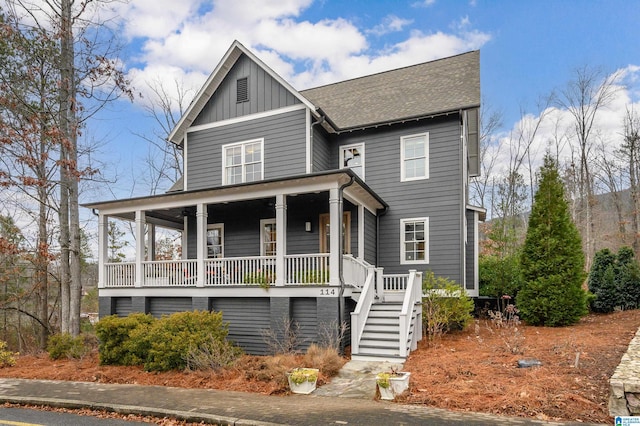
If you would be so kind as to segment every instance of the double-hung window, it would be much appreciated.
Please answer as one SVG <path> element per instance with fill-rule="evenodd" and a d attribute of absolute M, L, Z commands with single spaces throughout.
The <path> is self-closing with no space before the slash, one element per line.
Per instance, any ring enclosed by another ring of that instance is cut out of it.
<path fill-rule="evenodd" d="M 224 224 L 209 224 L 207 228 L 207 234 L 206 238 L 207 244 L 207 258 L 224 258 Z"/>
<path fill-rule="evenodd" d="M 426 216 L 422 218 L 409 218 L 400 220 L 400 246 L 401 264 L 424 264 L 429 263 L 428 238 L 429 230 L 429 220 Z"/>
<path fill-rule="evenodd" d="M 363 180 L 365 179 L 364 160 L 364 143 L 356 144 L 342 146 L 340 150 L 340 168 L 350 168 Z"/>
<path fill-rule="evenodd" d="M 428 133 L 419 134 L 401 137 L 401 181 L 409 181 L 429 178 L 429 148 L 428 150 L 429 138 Z"/>
<path fill-rule="evenodd" d="M 264 139 L 254 140 L 226 145 L 223 146 L 223 185 L 236 184 L 263 180 L 263 151 Z"/>

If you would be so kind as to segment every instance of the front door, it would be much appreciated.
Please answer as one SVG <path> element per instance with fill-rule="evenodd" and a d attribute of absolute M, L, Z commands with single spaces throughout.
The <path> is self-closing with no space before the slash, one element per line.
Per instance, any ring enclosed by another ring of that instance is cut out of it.
<path fill-rule="evenodd" d="M 319 229 L 320 239 L 320 253 L 329 253 L 330 249 L 330 215 L 327 213 L 320 215 L 319 220 L 320 225 Z M 351 212 L 343 212 L 342 233 L 342 254 L 351 254 L 351 249 L 350 231 L 351 227 Z"/>

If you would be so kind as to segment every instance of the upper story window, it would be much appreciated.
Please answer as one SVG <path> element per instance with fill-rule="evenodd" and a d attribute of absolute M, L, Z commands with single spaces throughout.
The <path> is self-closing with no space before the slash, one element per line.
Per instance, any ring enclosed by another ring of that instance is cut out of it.
<path fill-rule="evenodd" d="M 249 77 L 242 77 L 244 78 L 239 78 L 237 81 L 237 103 L 240 103 L 249 101 L 248 78 Z"/>
<path fill-rule="evenodd" d="M 426 216 L 422 218 L 415 218 L 401 219 L 400 224 L 400 253 L 401 264 L 424 264 L 429 263 L 428 241 L 429 227 L 429 220 Z"/>
<path fill-rule="evenodd" d="M 340 168 L 351 168 L 361 179 L 365 180 L 364 159 L 364 143 L 347 145 L 341 147 L 340 152 Z"/>
<path fill-rule="evenodd" d="M 223 184 L 235 184 L 263 180 L 263 139 L 258 139 L 250 141 L 226 145 L 222 146 L 223 152 Z"/>
<path fill-rule="evenodd" d="M 407 181 L 425 179 L 429 178 L 429 169 L 428 150 L 429 138 L 428 133 L 419 134 L 401 137 L 401 181 Z"/>

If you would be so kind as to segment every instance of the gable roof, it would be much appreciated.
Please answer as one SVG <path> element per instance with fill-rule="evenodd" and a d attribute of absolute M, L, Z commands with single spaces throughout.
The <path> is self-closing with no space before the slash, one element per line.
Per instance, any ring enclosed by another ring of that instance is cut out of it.
<path fill-rule="evenodd" d="M 480 106 L 480 95 L 479 51 L 473 51 L 450 57 L 331 84 L 299 92 L 238 41 L 234 41 L 219 63 L 195 97 L 168 137 L 168 141 L 181 145 L 186 132 L 218 88 L 241 55 L 245 54 L 298 99 L 318 118 L 323 115 L 328 119 L 321 124 L 331 133 L 433 116 Z"/>
<path fill-rule="evenodd" d="M 409 119 L 420 118 L 480 106 L 480 96 L 479 51 L 476 50 L 455 56 L 336 83 L 299 92 L 312 103 L 321 108 L 337 130 L 346 130 L 402 121 Z"/>
<path fill-rule="evenodd" d="M 255 62 L 280 84 L 288 90 L 314 113 L 317 108 L 270 68 L 249 50 L 236 40 L 232 44 L 225 54 L 222 59 L 199 91 L 195 96 L 193 100 L 168 137 L 168 141 L 181 145 L 186 132 L 223 81 L 226 76 L 239 58 L 243 54 L 247 55 L 251 60 Z"/>

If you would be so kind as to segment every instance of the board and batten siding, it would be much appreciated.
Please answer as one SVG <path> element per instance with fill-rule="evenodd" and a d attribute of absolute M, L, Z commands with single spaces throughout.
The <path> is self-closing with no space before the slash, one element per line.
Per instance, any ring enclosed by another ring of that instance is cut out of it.
<path fill-rule="evenodd" d="M 264 179 L 271 179 L 306 173 L 306 113 L 305 109 L 300 109 L 253 120 L 189 132 L 187 137 L 186 172 L 186 189 L 193 190 L 220 187 L 222 183 L 223 145 L 259 139 L 264 139 L 263 163 L 264 167 Z"/>
<path fill-rule="evenodd" d="M 258 355 L 266 355 L 268 351 L 263 337 L 264 331 L 269 329 L 270 325 L 270 302 L 269 298 L 215 298 L 211 300 L 211 310 L 219 312 L 222 312 L 223 321 L 229 323 L 229 328 L 228 339 L 243 349 L 247 353 Z"/>
<path fill-rule="evenodd" d="M 438 275 L 449 277 L 459 283 L 463 283 L 461 254 L 462 250 L 461 226 L 464 202 L 461 179 L 463 175 L 460 159 L 461 146 L 459 116 L 453 115 L 401 125 L 397 125 L 341 135 L 338 145 L 344 145 L 365 142 L 365 166 L 366 182 L 389 206 L 387 213 L 379 218 L 379 266 L 384 267 L 386 273 L 404 273 L 411 268 L 421 271 L 431 270 Z M 400 219 L 417 217 L 429 217 L 429 264 L 400 264 Z M 425 132 L 429 134 L 429 179 L 401 183 L 401 168 L 400 161 L 401 137 Z M 332 153 L 334 161 L 338 161 L 339 149 L 337 145 Z"/>
<path fill-rule="evenodd" d="M 272 110 L 301 103 L 295 96 L 248 57 L 243 54 L 234 65 L 196 119 L 192 125 L 200 125 Z M 237 79 L 247 77 L 248 89 L 248 101 L 237 103 Z"/>

